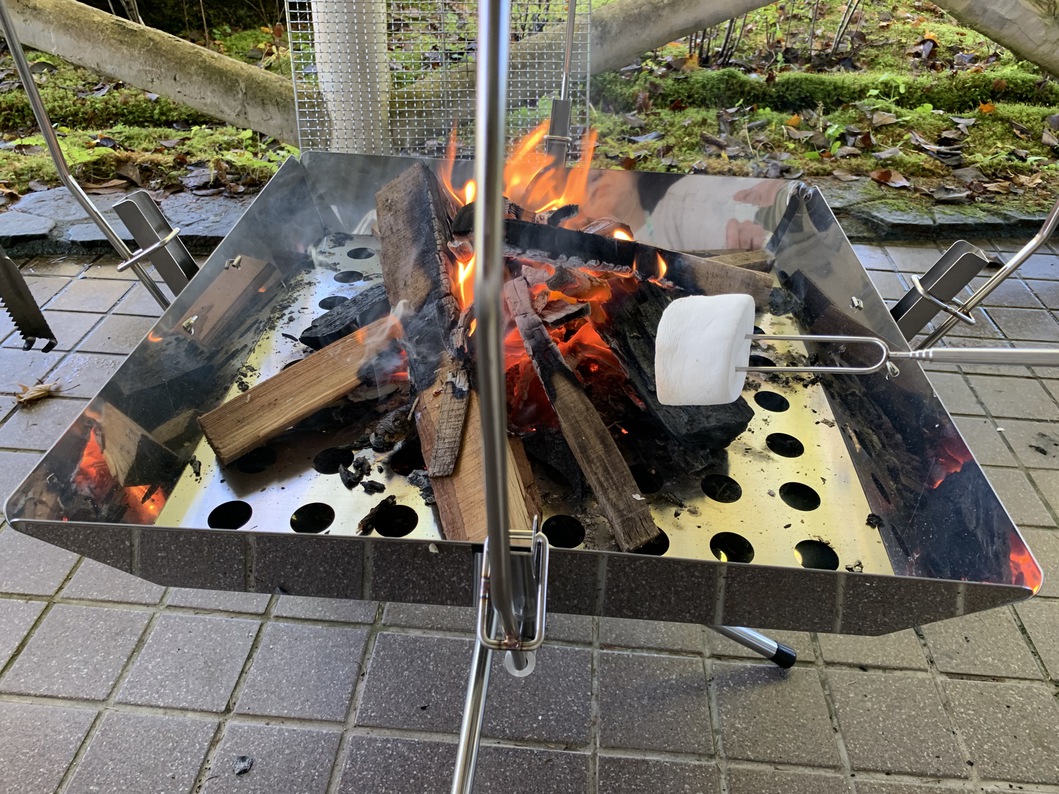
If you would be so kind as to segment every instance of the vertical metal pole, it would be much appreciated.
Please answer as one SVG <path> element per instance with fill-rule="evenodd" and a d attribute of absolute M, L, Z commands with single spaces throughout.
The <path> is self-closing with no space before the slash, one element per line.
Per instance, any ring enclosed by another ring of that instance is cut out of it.
<path fill-rule="evenodd" d="M 0 0 L 0 23 L 35 117 L 52 159 L 61 180 L 92 220 L 101 230 L 122 259 L 127 261 L 132 258 L 132 252 L 83 191 L 70 172 L 63 157 L 62 152 L 32 75 L 31 71 L 4 0 Z M 169 300 L 145 271 L 139 263 L 132 263 L 131 268 L 143 285 L 164 310 L 169 306 Z"/>
<path fill-rule="evenodd" d="M 493 653 L 491 649 L 477 640 L 474 644 L 471 668 L 460 732 L 455 770 L 450 794 L 468 794 L 472 792 L 481 732 L 486 705 L 491 662 Z M 491 611 L 486 618 L 487 636 L 492 636 L 494 624 L 494 615 Z"/>
<path fill-rule="evenodd" d="M 576 0 L 569 0 L 566 23 L 564 60 L 559 97 L 553 102 L 548 136 L 545 137 L 548 152 L 557 166 L 565 166 L 571 141 L 570 132 L 572 105 L 570 97 L 570 78 L 573 46 L 576 26 Z"/>
<path fill-rule="evenodd" d="M 506 638 L 517 639 L 521 630 L 515 614 L 512 584 L 512 564 L 508 534 L 507 473 L 507 420 L 503 338 L 504 327 L 503 290 L 504 277 L 502 192 L 505 151 L 507 86 L 510 32 L 510 0 L 482 0 L 479 5 L 479 43 L 477 56 L 476 153 L 475 175 L 479 194 L 475 203 L 474 242 L 477 260 L 475 279 L 475 314 L 477 321 L 478 385 L 481 413 L 485 502 L 493 603 L 499 615 L 501 633 Z M 516 660 L 516 669 L 522 669 L 526 663 Z"/>

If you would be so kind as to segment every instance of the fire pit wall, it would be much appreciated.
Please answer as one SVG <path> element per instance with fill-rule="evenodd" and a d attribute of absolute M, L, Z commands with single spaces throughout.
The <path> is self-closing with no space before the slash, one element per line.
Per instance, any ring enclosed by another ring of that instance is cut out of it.
<path fill-rule="evenodd" d="M 457 605 L 472 604 L 475 545 L 442 539 L 435 514 L 416 487 L 381 463 L 373 473 L 404 512 L 396 523 L 415 528 L 404 538 L 356 534 L 378 495 L 346 490 L 334 474 L 320 474 L 319 451 L 349 441 L 353 430 L 303 433 L 232 466 L 219 466 L 201 437 L 196 417 L 306 354 L 296 337 L 350 271 L 364 278 L 378 264 L 378 242 L 371 235 L 376 192 L 414 162 L 400 158 L 310 153 L 288 161 L 146 338 L 7 503 L 7 518 L 15 529 L 164 585 Z M 1040 587 L 1040 570 L 917 364 L 902 362 L 899 375 L 748 378 L 747 398 L 756 417 L 709 472 L 671 479 L 647 499 L 669 545 L 661 556 L 615 553 L 607 539 L 553 552 L 549 599 L 551 611 L 768 628 L 878 634 L 1021 600 Z M 627 220 L 640 241 L 673 250 L 697 252 L 768 244 L 777 278 L 771 309 L 758 320 L 767 332 L 874 335 L 899 348 L 906 344 L 820 194 L 793 182 L 594 171 L 581 210 Z M 795 351 L 834 364 L 834 347 Z M 807 455 L 797 461 L 776 439 L 792 439 Z M 757 549 L 753 562 L 740 563 L 741 540 Z M 858 348 L 839 350 L 837 359 L 857 364 Z M 455 179 L 470 176 L 470 164 L 456 163 Z M 757 353 L 783 359 L 782 344 Z M 778 412 L 763 393 L 790 406 Z M 560 497 L 543 512 L 562 512 Z"/>

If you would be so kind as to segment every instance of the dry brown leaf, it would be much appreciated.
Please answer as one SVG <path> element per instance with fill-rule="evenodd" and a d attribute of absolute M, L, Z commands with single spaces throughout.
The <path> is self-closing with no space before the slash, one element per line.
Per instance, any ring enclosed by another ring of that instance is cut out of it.
<path fill-rule="evenodd" d="M 881 184 L 884 184 L 894 188 L 906 188 L 911 187 L 911 183 L 898 171 L 890 169 L 880 169 L 872 171 L 870 175 L 873 180 Z"/>
<path fill-rule="evenodd" d="M 984 103 L 980 103 L 978 110 L 982 113 L 987 114 L 993 113 L 996 108 L 995 104 L 989 102 Z"/>
<path fill-rule="evenodd" d="M 802 118 L 799 114 L 795 113 L 788 119 L 784 122 L 786 126 L 791 127 L 796 129 L 802 122 Z"/>
<path fill-rule="evenodd" d="M 832 172 L 832 176 L 842 182 L 848 182 L 857 181 L 862 178 L 841 169 L 834 169 Z"/>
<path fill-rule="evenodd" d="M 48 383 L 38 383 L 31 386 L 27 386 L 23 384 L 18 384 L 21 392 L 15 396 L 16 402 L 20 404 L 26 404 L 50 397 L 61 391 L 61 385 L 59 381 Z"/>
<path fill-rule="evenodd" d="M 871 122 L 873 127 L 879 127 L 897 123 L 898 120 L 895 114 L 884 111 L 875 111 L 872 117 Z"/>

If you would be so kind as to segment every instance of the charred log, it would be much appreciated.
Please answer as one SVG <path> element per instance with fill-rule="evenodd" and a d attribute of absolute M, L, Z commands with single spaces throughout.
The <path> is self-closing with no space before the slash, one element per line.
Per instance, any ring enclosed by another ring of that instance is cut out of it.
<path fill-rule="evenodd" d="M 382 284 L 374 284 L 314 320 L 309 327 L 299 337 L 300 342 L 310 348 L 317 350 L 388 314 L 390 309 L 385 288 Z"/>

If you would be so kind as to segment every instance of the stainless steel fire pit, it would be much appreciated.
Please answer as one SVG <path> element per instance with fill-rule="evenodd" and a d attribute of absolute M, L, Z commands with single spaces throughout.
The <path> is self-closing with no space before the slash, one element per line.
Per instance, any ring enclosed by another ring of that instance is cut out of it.
<path fill-rule="evenodd" d="M 350 441 L 358 431 L 306 430 L 283 437 L 238 465 L 219 467 L 198 429 L 195 418 L 307 353 L 295 339 L 333 298 L 348 298 L 371 283 L 380 245 L 372 235 L 375 192 L 414 161 L 401 158 L 309 153 L 286 163 L 183 293 L 7 503 L 7 518 L 15 529 L 164 585 L 442 604 L 472 604 L 475 545 L 443 540 L 433 511 L 388 452 L 376 456 L 372 477 L 387 487 L 383 496 L 345 489 L 320 454 Z M 589 532 L 580 548 L 552 550 L 548 603 L 549 611 L 780 629 L 879 634 L 1029 598 L 1041 582 L 1039 567 L 917 364 L 902 361 L 899 376 L 750 376 L 744 394 L 756 414 L 716 466 L 694 475 L 667 472 L 653 487 L 640 484 L 667 542 L 652 549 L 658 556 L 616 553 L 603 521 L 542 476 L 546 517 L 576 513 Z M 594 171 L 584 209 L 602 216 L 635 203 L 643 212 L 636 238 L 672 250 L 728 249 L 732 240 L 768 241 L 780 289 L 760 328 L 766 333 L 873 335 L 902 350 L 907 345 L 821 196 L 797 183 Z M 381 523 L 370 536 L 356 535 L 361 519 L 384 497 L 392 494 L 404 511 L 401 520 Z M 821 352 L 777 344 L 753 351 L 760 357 L 785 362 Z"/>

